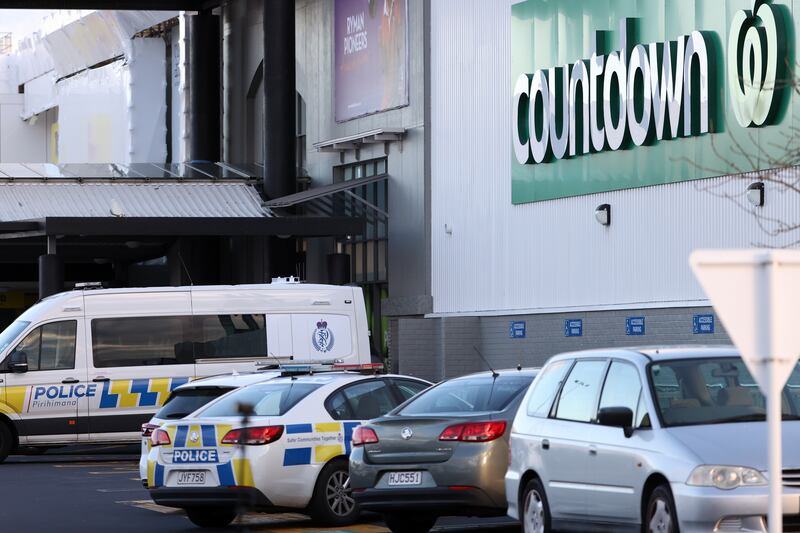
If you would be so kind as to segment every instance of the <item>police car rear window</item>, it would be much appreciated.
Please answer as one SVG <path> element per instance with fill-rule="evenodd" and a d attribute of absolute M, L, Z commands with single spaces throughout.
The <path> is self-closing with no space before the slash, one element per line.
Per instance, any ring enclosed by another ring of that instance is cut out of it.
<path fill-rule="evenodd" d="M 252 405 L 254 416 L 282 416 L 299 402 L 322 385 L 315 383 L 303 383 L 295 381 L 289 381 L 282 383 L 272 383 L 255 385 L 238 390 L 221 399 L 201 412 L 199 416 L 208 417 L 221 417 L 240 416 L 240 404 Z"/>
<path fill-rule="evenodd" d="M 192 388 L 174 391 L 161 410 L 158 411 L 155 417 L 162 420 L 174 420 L 182 418 L 186 416 L 222 395 L 232 390 L 232 387 L 205 387 L 203 388 Z"/>

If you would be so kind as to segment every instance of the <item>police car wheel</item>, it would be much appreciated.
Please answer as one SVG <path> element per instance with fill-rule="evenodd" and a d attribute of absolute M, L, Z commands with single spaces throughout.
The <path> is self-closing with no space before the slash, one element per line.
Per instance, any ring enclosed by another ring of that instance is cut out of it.
<path fill-rule="evenodd" d="M 13 445 L 13 436 L 8 426 L 4 423 L 0 421 L 0 462 L 4 461 L 11 452 Z"/>
<path fill-rule="evenodd" d="M 360 514 L 359 508 L 354 499 L 350 485 L 349 466 L 347 461 L 339 459 L 331 462 L 324 468 L 319 475 L 309 510 L 312 517 L 315 521 L 325 524 L 335 526 L 346 525 L 354 522 Z"/>
<path fill-rule="evenodd" d="M 387 514 L 383 517 L 387 527 L 394 533 L 428 533 L 433 527 L 437 521 L 437 517 L 433 516 L 409 517 L 408 515 L 394 514 Z"/>
<path fill-rule="evenodd" d="M 223 527 L 231 523 L 237 517 L 236 509 L 224 507 L 213 507 L 209 508 L 190 508 L 185 510 L 190 521 L 197 526 L 210 528 Z"/>

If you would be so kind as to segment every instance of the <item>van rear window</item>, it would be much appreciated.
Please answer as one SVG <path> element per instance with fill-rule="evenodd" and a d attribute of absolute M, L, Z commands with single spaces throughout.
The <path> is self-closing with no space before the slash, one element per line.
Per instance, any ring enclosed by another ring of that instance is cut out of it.
<path fill-rule="evenodd" d="M 182 316 L 134 317 L 121 317 L 93 319 L 91 323 L 93 358 L 95 368 L 185 364 L 193 364 L 196 359 L 263 357 L 267 352 L 267 340 L 265 314 L 237 314 L 232 315 Z"/>

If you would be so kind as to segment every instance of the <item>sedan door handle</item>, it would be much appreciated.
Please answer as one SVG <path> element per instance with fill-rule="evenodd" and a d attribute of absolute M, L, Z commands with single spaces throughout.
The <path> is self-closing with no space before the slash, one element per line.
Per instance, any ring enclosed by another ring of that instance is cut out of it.
<path fill-rule="evenodd" d="M 543 450 L 549 450 L 550 448 L 550 443 L 548 439 L 543 439 L 541 445 Z"/>
<path fill-rule="evenodd" d="M 79 383 L 79 380 L 74 378 L 67 378 L 63 380 L 62 379 L 62 384 L 74 384 Z"/>
<path fill-rule="evenodd" d="M 597 455 L 598 451 L 596 447 L 592 445 L 590 446 L 589 447 L 589 454 L 595 456 Z"/>
<path fill-rule="evenodd" d="M 111 378 L 99 376 L 97 377 L 96 377 L 91 381 L 96 382 L 109 382 Z"/>

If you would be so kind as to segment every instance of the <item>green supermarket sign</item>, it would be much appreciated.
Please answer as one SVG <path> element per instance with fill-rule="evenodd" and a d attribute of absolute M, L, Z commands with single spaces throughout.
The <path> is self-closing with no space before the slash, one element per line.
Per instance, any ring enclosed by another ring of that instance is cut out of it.
<path fill-rule="evenodd" d="M 786 81 L 793 77 L 794 47 L 786 38 L 796 33 L 791 0 L 666 0 L 662 2 L 620 2 L 609 0 L 572 0 L 568 2 L 529 0 L 512 6 L 512 74 L 513 78 L 512 133 L 512 199 L 515 204 L 711 177 L 732 173 L 771 168 L 787 154 L 780 149 L 793 140 L 800 110 Z"/>

